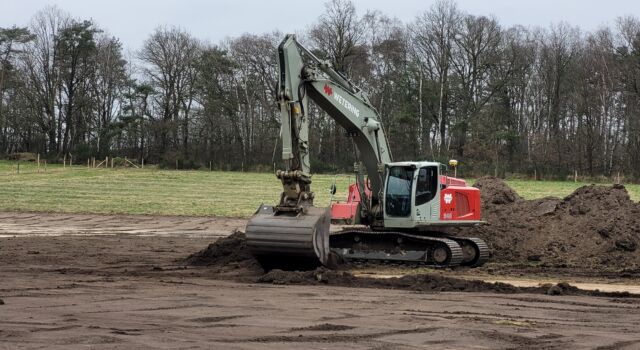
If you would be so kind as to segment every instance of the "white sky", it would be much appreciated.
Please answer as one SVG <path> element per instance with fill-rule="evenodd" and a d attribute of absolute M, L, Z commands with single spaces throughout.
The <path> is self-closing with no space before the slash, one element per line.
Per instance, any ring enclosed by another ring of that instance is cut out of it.
<path fill-rule="evenodd" d="M 175 25 L 184 28 L 200 39 L 214 43 L 226 38 L 249 32 L 258 34 L 278 29 L 283 32 L 299 32 L 311 25 L 324 10 L 324 0 L 209 0 L 23 0 L 0 0 L 0 27 L 8 27 L 13 25 L 26 26 L 34 13 L 48 5 L 54 4 L 79 19 L 92 19 L 102 28 L 122 41 L 126 50 L 138 50 L 149 34 L 159 25 Z M 608 24 L 613 24 L 616 17 L 624 15 L 640 16 L 640 0 L 457 0 L 458 7 L 468 13 L 478 15 L 495 15 L 502 25 L 521 24 L 527 26 L 545 26 L 562 21 L 578 26 L 585 30 L 593 30 Z M 412 21 L 416 15 L 428 9 L 435 0 L 354 0 L 358 13 L 363 14 L 369 9 L 376 9 L 405 23 Z"/>

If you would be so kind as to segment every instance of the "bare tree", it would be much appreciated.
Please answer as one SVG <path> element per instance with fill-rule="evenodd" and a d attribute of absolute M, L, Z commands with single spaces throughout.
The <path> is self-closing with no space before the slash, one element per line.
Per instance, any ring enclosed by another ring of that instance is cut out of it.
<path fill-rule="evenodd" d="M 99 30 L 95 28 L 93 23 L 89 21 L 72 21 L 69 25 L 61 30 L 57 38 L 57 45 L 59 54 L 55 63 L 60 69 L 61 89 L 58 95 L 58 107 L 64 114 L 64 136 L 62 142 L 62 152 L 66 154 L 70 148 L 81 142 L 88 131 L 88 126 L 90 122 L 83 113 L 79 113 L 90 93 L 88 86 L 93 68 L 93 61 L 96 51 L 95 35 Z"/>
<path fill-rule="evenodd" d="M 421 67 L 421 73 L 437 84 L 435 93 L 438 97 L 436 105 L 428 105 L 431 114 L 437 125 L 437 129 L 434 133 L 432 150 L 435 150 L 434 156 L 438 158 L 448 151 L 447 135 L 449 124 L 449 108 L 451 64 L 451 56 L 456 34 L 460 32 L 459 25 L 463 16 L 453 1 L 446 0 L 439 0 L 430 10 L 418 16 L 416 20 L 410 27 L 412 35 L 413 46 L 416 51 L 415 57 L 419 60 Z"/>
<path fill-rule="evenodd" d="M 15 56 L 22 52 L 22 46 L 34 39 L 27 28 L 13 26 L 10 28 L 0 28 L 0 152 L 7 150 L 8 126 L 5 115 L 3 113 L 5 98 L 5 90 L 7 86 L 7 80 L 10 80 L 13 74 L 16 63 Z"/>
<path fill-rule="evenodd" d="M 540 58 L 538 69 L 543 85 L 543 91 L 546 102 L 544 114 L 548 123 L 547 136 L 554 143 L 545 147 L 555 154 L 555 169 L 565 169 L 563 162 L 563 155 L 567 153 L 566 147 L 571 146 L 562 142 L 564 129 L 568 127 L 567 120 L 568 97 L 573 87 L 570 80 L 575 66 L 575 59 L 580 51 L 580 34 L 578 29 L 563 23 L 552 27 L 550 31 L 543 34 L 540 50 Z"/>
<path fill-rule="evenodd" d="M 494 70 L 503 58 L 501 50 L 501 30 L 496 20 L 485 17 L 478 17 L 467 15 L 464 19 L 458 33 L 454 36 L 455 44 L 452 48 L 451 63 L 456 78 L 459 82 L 458 87 L 455 92 L 455 107 L 457 114 L 454 122 L 457 135 L 457 157 L 463 157 L 469 125 L 481 110 L 503 86 L 505 81 L 509 78 L 510 70 L 502 71 L 503 76 L 499 76 L 498 71 Z M 510 58 L 506 58 L 507 63 Z"/>
<path fill-rule="evenodd" d="M 325 11 L 320 17 L 319 22 L 310 30 L 310 36 L 315 46 L 321 51 L 326 54 L 338 71 L 350 73 L 350 68 L 353 62 L 353 58 L 358 54 L 357 47 L 362 44 L 362 25 L 360 20 L 357 16 L 354 4 L 348 0 L 331 0 L 325 4 Z"/>
<path fill-rule="evenodd" d="M 158 28 L 145 42 L 139 56 L 146 65 L 143 70 L 145 75 L 158 94 L 154 99 L 161 111 L 160 122 L 160 140 L 159 151 L 162 155 L 169 147 L 169 134 L 173 135 L 173 145 L 177 146 L 179 130 L 178 124 L 182 124 L 183 145 L 185 152 L 188 141 L 190 113 L 194 96 L 192 86 L 194 82 L 193 70 L 200 53 L 200 42 L 181 28 Z"/>
<path fill-rule="evenodd" d="M 624 106 L 622 113 L 624 115 L 626 135 L 628 135 L 628 144 L 626 148 L 626 153 L 628 158 L 627 162 L 636 178 L 640 178 L 640 19 L 632 16 L 618 18 L 617 23 L 618 36 L 617 55 L 620 60 L 619 92 L 621 97 L 620 103 Z"/>
<path fill-rule="evenodd" d="M 114 120 L 122 113 L 123 93 L 127 81 L 126 62 L 122 55 L 122 46 L 118 39 L 104 34 L 97 36 L 95 55 L 95 66 L 89 81 L 94 101 L 94 107 L 96 116 L 95 120 L 96 136 L 96 152 L 100 155 L 108 152 L 111 144 L 111 139 L 114 135 L 113 124 Z"/>
<path fill-rule="evenodd" d="M 28 44 L 22 57 L 22 67 L 29 82 L 28 98 L 34 107 L 34 111 L 43 115 L 38 125 L 48 137 L 48 151 L 58 153 L 62 136 L 62 124 L 63 112 L 59 102 L 61 79 L 60 68 L 58 64 L 60 55 L 58 41 L 61 31 L 68 27 L 71 20 L 69 15 L 56 7 L 47 7 L 35 15 L 30 26 L 31 31 L 34 35 L 34 40 Z"/>

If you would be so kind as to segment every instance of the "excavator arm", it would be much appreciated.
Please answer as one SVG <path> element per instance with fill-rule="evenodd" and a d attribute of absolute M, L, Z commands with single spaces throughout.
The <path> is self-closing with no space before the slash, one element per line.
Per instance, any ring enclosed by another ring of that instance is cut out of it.
<path fill-rule="evenodd" d="M 364 186 L 369 186 L 371 198 L 363 207 L 363 221 L 371 223 L 382 220 L 382 210 L 381 201 L 384 183 L 384 165 L 391 161 L 391 154 L 377 113 L 364 92 L 334 69 L 327 61 L 321 60 L 297 41 L 294 35 L 287 35 L 278 47 L 279 67 L 278 103 L 280 111 L 283 169 L 277 171 L 276 176 L 281 180 L 283 187 L 279 202 L 276 206 L 262 205 L 248 224 L 246 230 L 249 247 L 255 256 L 267 267 L 299 266 L 318 264 L 331 265 L 329 242 L 330 210 L 313 206 L 314 194 L 311 190 L 311 173 L 309 157 L 309 115 L 308 100 L 310 99 L 346 130 L 353 139 L 363 168 L 368 176 L 368 182 L 364 181 L 364 173 L 359 178 L 359 186 L 364 195 Z"/>
<path fill-rule="evenodd" d="M 280 69 L 278 99 L 281 112 L 282 157 L 288 169 L 278 172 L 284 186 L 283 198 L 314 197 L 307 186 L 310 182 L 309 147 L 309 127 L 308 102 L 309 98 L 339 124 L 353 140 L 363 167 L 368 177 L 368 185 L 372 193 L 371 202 L 367 207 L 368 215 L 372 218 L 376 216 L 373 209 L 377 207 L 382 194 L 384 165 L 391 162 L 391 156 L 386 138 L 378 114 L 363 91 L 339 73 L 333 69 L 330 63 L 319 59 L 296 40 L 294 35 L 287 35 L 278 48 Z M 280 202 L 280 206 L 290 206 L 295 203 L 288 201 Z M 291 173 L 300 175 L 291 181 Z M 363 187 L 365 181 L 360 181 Z"/>

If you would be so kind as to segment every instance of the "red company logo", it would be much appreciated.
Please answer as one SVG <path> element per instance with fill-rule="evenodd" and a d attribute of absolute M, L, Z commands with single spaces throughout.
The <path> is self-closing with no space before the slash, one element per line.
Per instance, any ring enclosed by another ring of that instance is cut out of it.
<path fill-rule="evenodd" d="M 326 84 L 324 86 L 324 91 L 327 95 L 331 96 L 333 92 L 331 87 Z"/>

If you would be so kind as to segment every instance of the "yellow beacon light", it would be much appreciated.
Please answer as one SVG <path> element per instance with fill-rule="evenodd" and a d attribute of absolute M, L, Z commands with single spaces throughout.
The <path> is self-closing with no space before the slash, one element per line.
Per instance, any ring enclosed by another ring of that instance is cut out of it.
<path fill-rule="evenodd" d="M 454 169 L 454 177 L 457 177 L 457 169 L 458 161 L 454 159 L 451 159 L 449 162 L 449 166 L 453 167 Z"/>

